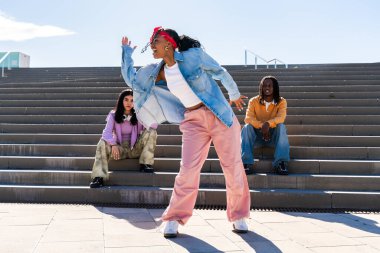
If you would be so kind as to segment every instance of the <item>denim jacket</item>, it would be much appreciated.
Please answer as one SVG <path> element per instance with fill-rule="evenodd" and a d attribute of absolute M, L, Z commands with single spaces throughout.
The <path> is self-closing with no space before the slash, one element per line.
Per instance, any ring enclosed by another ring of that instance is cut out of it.
<path fill-rule="evenodd" d="M 132 88 L 134 93 L 134 106 L 138 117 L 145 127 L 149 128 L 151 124 L 166 122 L 179 123 L 184 119 L 185 106 L 168 90 L 165 80 L 155 83 L 158 73 L 165 61 L 148 65 L 136 71 L 132 57 L 133 49 L 125 44 L 122 48 L 122 64 L 121 71 L 126 84 Z M 208 109 L 212 111 L 217 118 L 228 127 L 232 127 L 234 114 L 232 109 L 215 80 L 220 80 L 227 91 L 231 100 L 235 100 L 239 98 L 240 94 L 236 84 L 229 73 L 200 48 L 193 48 L 182 52 L 174 52 L 174 58 L 178 65 L 183 76 L 193 91 Z"/>

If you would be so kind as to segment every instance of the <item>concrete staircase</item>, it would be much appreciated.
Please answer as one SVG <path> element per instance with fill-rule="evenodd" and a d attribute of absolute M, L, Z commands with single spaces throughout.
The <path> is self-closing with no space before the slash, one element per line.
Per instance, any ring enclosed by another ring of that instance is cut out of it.
<path fill-rule="evenodd" d="M 138 160 L 127 160 L 111 163 L 109 186 L 99 189 L 92 189 L 88 187 L 96 144 L 104 127 L 106 115 L 114 105 L 119 92 L 126 87 L 120 76 L 120 68 L 116 67 L 98 68 L 47 68 L 15 69 L 7 72 L 7 77 L 0 79 L 0 202 L 35 202 L 164 205 L 169 202 L 174 181 L 180 162 L 181 138 L 178 125 L 160 125 L 154 174 L 138 173 Z M 281 95 L 287 99 L 289 108 L 286 123 L 291 146 L 290 176 L 276 176 L 271 167 L 273 149 L 256 150 L 255 157 L 258 161 L 255 167 L 255 174 L 248 176 L 252 200 L 252 207 L 269 208 L 298 208 L 364 210 L 380 210 L 380 64 L 327 64 L 322 65 L 293 65 L 288 69 L 261 69 L 255 70 L 251 67 L 226 66 L 240 87 L 241 94 L 251 97 L 257 94 L 259 80 L 265 75 L 274 75 L 279 79 Z M 197 205 L 204 206 L 225 206 L 225 182 L 215 150 L 211 148 L 208 158 L 203 167 Z M 235 111 L 242 124 L 245 112 Z"/>

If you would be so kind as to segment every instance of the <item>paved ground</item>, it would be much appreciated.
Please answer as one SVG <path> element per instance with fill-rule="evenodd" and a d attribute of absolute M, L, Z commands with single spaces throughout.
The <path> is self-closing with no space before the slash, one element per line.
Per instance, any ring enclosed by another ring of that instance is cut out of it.
<path fill-rule="evenodd" d="M 165 239 L 160 232 L 161 223 L 159 219 L 163 209 L 144 209 L 99 207 L 88 205 L 10 204 L 0 203 L 0 253 L 15 252 L 55 253 L 64 252 L 118 253 L 125 252 L 132 253 L 211 252 L 258 252 L 262 253 L 281 252 L 301 253 L 316 252 L 342 252 L 346 253 L 355 252 L 365 253 L 372 252 L 380 252 L 380 214 L 352 213 L 352 214 L 277 212 L 252 211 L 249 222 L 250 232 L 244 235 L 235 234 L 231 230 L 232 226 L 226 219 L 225 211 L 205 210 L 195 210 L 194 215 L 186 226 L 180 228 L 180 236 L 174 239 Z"/>

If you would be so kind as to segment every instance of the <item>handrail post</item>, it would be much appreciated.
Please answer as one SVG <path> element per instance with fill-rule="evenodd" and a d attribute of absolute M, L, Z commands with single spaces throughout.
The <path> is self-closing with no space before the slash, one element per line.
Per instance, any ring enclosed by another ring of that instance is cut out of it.
<path fill-rule="evenodd" d="M 7 69 L 10 70 L 11 70 L 11 65 L 10 62 L 11 64 L 10 58 L 8 55 L 8 65 Z"/>
<path fill-rule="evenodd" d="M 247 67 L 247 49 L 245 49 L 245 67 Z"/>
<path fill-rule="evenodd" d="M 260 56 L 253 52 L 247 49 L 245 49 L 245 67 L 247 67 L 248 63 L 248 53 L 252 54 L 255 58 L 255 69 L 258 69 L 258 62 L 257 64 L 258 58 L 264 62 L 266 63 L 266 68 L 269 69 L 269 64 L 273 64 L 271 62 L 275 61 L 274 62 L 274 68 L 277 69 L 277 62 L 278 62 L 285 65 L 285 68 L 288 68 L 288 64 L 287 64 L 279 59 L 275 58 L 269 61 Z"/>

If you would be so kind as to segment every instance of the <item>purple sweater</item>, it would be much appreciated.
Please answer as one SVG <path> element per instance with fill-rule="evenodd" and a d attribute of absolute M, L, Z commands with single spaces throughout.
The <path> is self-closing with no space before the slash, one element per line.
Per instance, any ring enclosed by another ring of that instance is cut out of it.
<path fill-rule="evenodd" d="M 106 141 L 108 144 L 112 145 L 121 144 L 122 142 L 122 125 L 125 124 L 130 124 L 129 120 L 122 123 L 119 123 L 115 122 L 115 112 L 113 109 L 108 115 L 106 119 L 106 123 L 107 122 L 102 134 L 102 139 Z M 130 147 L 134 146 L 139 136 L 144 129 L 143 125 L 139 122 L 135 125 L 131 125 L 132 129 Z"/>

